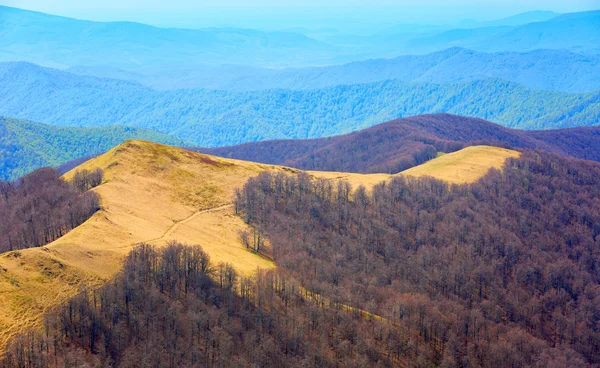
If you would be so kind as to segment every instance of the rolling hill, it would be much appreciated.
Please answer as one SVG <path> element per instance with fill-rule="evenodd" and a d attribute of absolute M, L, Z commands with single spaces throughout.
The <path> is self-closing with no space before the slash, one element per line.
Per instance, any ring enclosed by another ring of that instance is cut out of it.
<path fill-rule="evenodd" d="M 194 244 L 201 244 L 214 262 L 232 262 L 241 273 L 249 274 L 258 268 L 270 268 L 274 265 L 270 261 L 247 250 L 238 238 L 238 232 L 248 227 L 233 211 L 234 190 L 244 184 L 247 179 L 265 171 L 296 173 L 294 169 L 215 157 L 192 152 L 186 150 L 143 141 L 128 141 L 81 165 L 64 176 L 69 180 L 77 170 L 101 168 L 104 172 L 104 182 L 93 190 L 101 197 L 101 209 L 82 225 L 47 246 L 2 254 L 0 258 L 0 301 L 5 308 L 0 309 L 0 348 L 15 333 L 38 323 L 44 311 L 75 294 L 80 284 L 98 285 L 114 276 L 120 268 L 122 259 L 136 243 L 145 242 L 156 245 L 163 245 L 172 240 Z M 356 186 L 365 185 L 369 188 L 393 176 L 380 174 L 369 175 L 327 172 L 310 172 L 312 178 L 322 178 L 336 181 L 341 178 Z M 489 148 L 486 154 L 510 156 L 516 154 L 505 150 Z M 502 162 L 497 160 L 490 167 L 480 166 L 479 177 Z M 466 168 L 458 163 L 454 171 Z"/>
<path fill-rule="evenodd" d="M 251 143 L 230 147 L 210 148 L 200 148 L 199 151 L 225 157 L 289 166 L 301 169 L 373 173 L 377 172 L 390 173 L 401 171 L 422 163 L 436 156 L 438 152 L 452 152 L 472 144 L 485 144 L 517 148 L 536 149 L 589 160 L 600 161 L 600 127 L 593 127 L 538 131 L 527 131 L 510 129 L 484 120 L 445 114 L 419 116 L 395 120 L 360 131 L 341 136 L 319 139 L 270 141 Z"/>
<path fill-rule="evenodd" d="M 183 140 L 153 131 L 139 128 L 119 127 L 82 128 L 68 127 L 55 127 L 22 120 L 0 117 L 0 180 L 13 180 L 40 167 L 61 165 L 68 161 L 104 152 L 122 142 L 131 139 L 142 139 L 166 144 L 182 146 L 187 143 Z"/>
<path fill-rule="evenodd" d="M 151 129 L 176 136 L 204 146 L 222 146 L 269 139 L 304 138 L 315 138 L 346 133 L 400 117 L 442 112 L 482 118 L 515 128 L 543 129 L 598 125 L 600 110 L 600 92 L 577 94 L 529 89 L 517 84 L 496 79 L 447 84 L 420 83 L 391 81 L 299 91 L 285 90 L 270 90 L 247 92 L 196 90 L 156 91 L 132 82 L 78 76 L 73 74 L 26 63 L 5 63 L 0 66 L 0 78 L 5 82 L 0 85 L 0 114 L 54 125 L 95 127 L 100 126 L 124 125 Z"/>

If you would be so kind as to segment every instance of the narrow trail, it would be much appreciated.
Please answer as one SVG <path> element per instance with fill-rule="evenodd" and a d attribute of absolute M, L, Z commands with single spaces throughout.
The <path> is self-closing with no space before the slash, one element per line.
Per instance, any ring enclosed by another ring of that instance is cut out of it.
<path fill-rule="evenodd" d="M 174 222 L 166 231 L 163 235 L 157 238 L 150 240 L 145 241 L 148 243 L 155 243 L 166 239 L 174 233 L 180 226 L 185 224 L 193 220 L 197 217 L 203 214 L 208 213 L 215 212 L 219 212 L 233 207 L 233 203 L 229 203 L 220 206 L 198 211 L 194 213 L 188 217 L 182 220 Z"/>

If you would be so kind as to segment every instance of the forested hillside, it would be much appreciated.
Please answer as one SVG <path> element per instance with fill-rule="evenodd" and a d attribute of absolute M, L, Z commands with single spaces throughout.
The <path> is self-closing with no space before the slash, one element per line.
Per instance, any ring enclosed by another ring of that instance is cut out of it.
<path fill-rule="evenodd" d="M 103 152 L 126 140 L 133 139 L 141 139 L 178 146 L 189 144 L 180 139 L 146 129 L 123 127 L 78 128 L 74 127 L 57 127 L 34 123 L 22 120 L 0 117 L 0 180 L 13 180 L 38 168 L 48 166 L 58 166 L 68 161 Z"/>
<path fill-rule="evenodd" d="M 21 178 L 17 181 L 12 183 L 0 181 L 0 249 L 0 253 L 45 245 L 62 236 L 88 219 L 99 209 L 99 195 L 87 191 L 100 184 L 102 180 L 102 170 L 91 172 L 83 171 L 76 174 L 72 183 L 65 182 L 56 170 L 49 168 L 43 168 Z"/>
<path fill-rule="evenodd" d="M 7 63 L 0 66 L 0 77 L 5 82 L 0 85 L 0 114 L 61 126 L 97 126 L 120 125 L 148 128 L 182 138 L 204 146 L 221 146 L 268 139 L 311 138 L 342 134 L 400 117 L 441 112 L 484 118 L 514 128 L 543 129 L 598 125 L 600 93 L 574 94 L 529 89 L 517 84 L 495 79 L 443 85 L 392 81 L 302 91 L 276 90 L 237 92 L 202 90 L 155 91 L 135 83 L 81 76 L 24 63 Z"/>
<path fill-rule="evenodd" d="M 283 140 L 248 143 L 232 147 L 208 148 L 199 148 L 194 150 L 225 157 L 294 167 L 306 170 L 316 170 L 369 173 L 381 172 L 386 173 L 397 173 L 431 159 L 441 152 L 446 153 L 456 151 L 470 145 L 481 144 L 515 148 L 542 149 L 546 151 L 589 160 L 600 161 L 600 127 L 590 127 L 540 131 L 525 131 L 506 128 L 484 120 L 445 114 L 419 116 L 395 120 L 347 135 L 319 139 L 301 140 Z"/>
<path fill-rule="evenodd" d="M 392 326 L 379 322 L 364 321 L 341 310 L 321 308 L 307 299 L 299 286 L 281 274 L 261 271 L 254 280 L 240 276 L 230 264 L 215 264 L 201 247 L 172 243 L 161 249 L 143 244 L 136 247 L 127 258 L 122 272 L 114 281 L 98 290 L 85 290 L 47 316 L 43 333 L 33 331 L 14 340 L 0 366 L 7 368 L 19 367 L 28 368 L 62 367 L 75 365 L 133 367 L 304 367 L 375 366 L 392 367 L 399 359 L 397 353 L 389 349 L 395 339 L 404 339 Z"/>
<path fill-rule="evenodd" d="M 410 179 L 399 177 L 376 186 L 371 193 L 343 182 L 311 181 L 308 175 L 290 176 L 265 173 L 249 181 L 237 197 L 236 208 L 250 225 L 272 244 L 272 255 L 279 268 L 286 271 L 304 287 L 336 302 L 374 313 L 390 321 L 408 340 L 394 348 L 418 366 L 546 367 L 551 366 L 585 366 L 599 364 L 600 275 L 598 271 L 600 236 L 600 163 L 570 159 L 538 151 L 525 151 L 521 159 L 510 159 L 503 171 L 493 170 L 479 182 L 471 185 L 453 186 L 431 179 Z"/>

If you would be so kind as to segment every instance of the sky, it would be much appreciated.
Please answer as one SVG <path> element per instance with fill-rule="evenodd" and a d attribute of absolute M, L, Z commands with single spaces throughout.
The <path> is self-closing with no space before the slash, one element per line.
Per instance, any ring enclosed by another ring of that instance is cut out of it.
<path fill-rule="evenodd" d="M 497 19 L 532 10 L 548 10 L 561 13 L 600 9 L 600 0 L 381 0 L 144 0 L 0 0 L 0 4 L 25 9 L 83 19 L 102 21 L 135 21 L 159 26 L 195 28 L 228 26 L 267 29 L 283 29 L 297 27 L 315 28 L 360 29 L 375 29 L 383 25 L 425 23 L 441 23 L 448 24 L 467 19 L 483 21 Z"/>

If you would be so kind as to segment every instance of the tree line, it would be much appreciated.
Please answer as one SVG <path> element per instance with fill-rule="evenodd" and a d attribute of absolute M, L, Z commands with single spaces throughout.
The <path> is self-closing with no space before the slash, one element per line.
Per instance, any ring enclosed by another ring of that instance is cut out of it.
<path fill-rule="evenodd" d="M 82 170 L 76 173 L 72 182 L 64 181 L 57 170 L 50 168 L 42 168 L 13 182 L 0 182 L 0 250 L 2 252 L 42 246 L 55 240 L 81 224 L 89 218 L 100 208 L 98 194 L 88 191 L 102 182 L 103 173 L 100 169 L 93 171 Z"/>
<path fill-rule="evenodd" d="M 236 196 L 236 209 L 250 225 L 263 232 L 271 244 L 275 263 L 304 287 L 341 305 L 349 305 L 383 317 L 399 329 L 419 337 L 410 349 L 400 348 L 402 357 L 424 366 L 492 367 L 581 366 L 600 364 L 600 164 L 536 151 L 525 151 L 520 159 L 510 159 L 502 171 L 493 170 L 476 184 L 456 186 L 428 178 L 419 179 L 400 177 L 377 185 L 369 192 L 363 187 L 352 189 L 348 183 L 313 179 L 304 173 L 294 176 L 264 173 L 250 180 Z"/>

